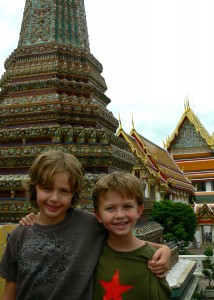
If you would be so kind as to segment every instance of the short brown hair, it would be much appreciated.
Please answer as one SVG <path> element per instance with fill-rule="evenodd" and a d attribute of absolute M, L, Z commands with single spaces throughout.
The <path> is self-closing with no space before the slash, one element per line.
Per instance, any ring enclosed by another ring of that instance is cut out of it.
<path fill-rule="evenodd" d="M 39 155 L 35 160 L 30 168 L 29 173 L 29 179 L 25 180 L 23 184 L 29 197 L 30 202 L 37 208 L 37 203 L 36 186 L 46 186 L 51 187 L 53 183 L 53 176 L 59 173 L 63 172 L 67 172 L 71 185 L 73 194 L 72 202 L 72 206 L 79 200 L 80 194 L 83 188 L 84 175 L 81 163 L 71 154 L 60 151 L 50 150 Z"/>
<path fill-rule="evenodd" d="M 122 195 L 123 197 L 126 196 L 133 198 L 136 200 L 138 205 L 143 205 L 144 199 L 144 186 L 142 181 L 141 180 L 130 173 L 126 172 L 113 172 L 115 173 L 105 175 L 100 178 L 95 185 L 92 192 L 93 201 L 94 209 L 98 209 L 99 203 L 99 198 L 102 197 L 106 197 L 109 191 L 115 191 Z"/>

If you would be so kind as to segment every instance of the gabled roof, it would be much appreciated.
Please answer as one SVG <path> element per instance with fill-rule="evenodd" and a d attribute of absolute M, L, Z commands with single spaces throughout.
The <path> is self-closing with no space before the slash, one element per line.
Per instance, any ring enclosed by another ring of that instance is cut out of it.
<path fill-rule="evenodd" d="M 185 110 L 177 126 L 171 136 L 167 138 L 165 143 L 164 146 L 165 149 L 169 149 L 172 142 L 175 140 L 176 136 L 178 136 L 180 128 L 185 119 L 188 119 L 190 123 L 194 126 L 196 131 L 206 142 L 209 147 L 214 150 L 214 134 L 211 136 L 200 121 L 191 108 L 190 108 L 188 100 L 187 101 L 185 105 Z"/>
<path fill-rule="evenodd" d="M 143 164 L 145 164 L 149 171 L 151 173 L 156 177 L 158 173 L 158 169 L 151 159 L 150 155 L 147 152 L 146 148 L 142 149 L 142 148 L 138 143 L 132 136 L 128 134 L 120 127 L 116 134 L 116 135 L 124 138 L 129 145 L 133 153 L 134 154 L 138 157 Z"/>
<path fill-rule="evenodd" d="M 210 219 L 213 221 L 214 221 L 214 214 L 213 207 L 212 207 L 208 204 L 205 202 L 201 205 L 202 204 L 196 204 L 195 202 L 194 209 L 194 210 L 196 214 L 197 221 L 199 222 L 203 220 Z"/>
<path fill-rule="evenodd" d="M 194 192 L 195 190 L 191 183 L 181 170 L 180 170 L 175 162 L 168 152 L 147 139 L 141 135 L 135 130 L 134 125 L 129 135 L 123 130 L 120 122 L 120 126 L 117 132 L 117 136 L 122 136 L 126 140 L 133 152 L 142 162 L 149 172 L 153 174 L 155 178 L 159 178 L 160 184 L 166 187 L 169 193 L 176 193 L 174 188 L 182 189 Z"/>

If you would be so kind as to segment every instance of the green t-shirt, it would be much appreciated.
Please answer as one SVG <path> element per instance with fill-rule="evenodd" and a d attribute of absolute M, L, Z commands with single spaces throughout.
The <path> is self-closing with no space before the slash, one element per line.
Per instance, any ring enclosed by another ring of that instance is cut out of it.
<path fill-rule="evenodd" d="M 156 250 L 147 243 L 139 249 L 129 252 L 122 252 L 116 251 L 107 245 L 104 248 L 96 268 L 94 280 L 94 293 L 93 300 L 165 300 L 170 299 L 171 291 L 167 282 L 166 279 L 161 279 L 155 276 L 148 268 L 148 260 L 150 260 Z"/>

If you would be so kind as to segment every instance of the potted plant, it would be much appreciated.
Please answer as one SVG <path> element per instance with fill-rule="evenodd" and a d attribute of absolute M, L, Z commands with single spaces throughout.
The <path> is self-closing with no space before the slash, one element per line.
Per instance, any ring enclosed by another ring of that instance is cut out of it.
<path fill-rule="evenodd" d="M 212 279 L 214 279 L 214 263 L 212 263 L 210 257 L 214 256 L 213 255 L 213 250 L 210 248 L 206 248 L 204 252 L 204 255 L 208 256 L 204 263 L 204 270 L 201 272 L 205 275 L 204 276 L 208 278 L 208 286 L 206 286 L 205 291 L 204 290 L 206 298 L 210 298 L 214 299 L 214 286 L 211 285 Z"/>

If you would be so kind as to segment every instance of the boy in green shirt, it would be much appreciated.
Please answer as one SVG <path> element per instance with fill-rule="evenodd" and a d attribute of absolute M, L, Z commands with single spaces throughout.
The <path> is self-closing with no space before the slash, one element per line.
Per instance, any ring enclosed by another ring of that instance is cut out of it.
<path fill-rule="evenodd" d="M 102 252 L 97 265 L 94 278 L 94 300 L 161 300 L 170 299 L 171 292 L 168 284 L 165 278 L 159 278 L 152 273 L 148 268 L 148 262 L 152 257 L 156 250 L 147 243 L 133 235 L 132 230 L 143 211 L 143 186 L 141 180 L 129 173 L 117 172 L 116 173 L 105 175 L 98 180 L 92 192 L 93 202 L 97 219 L 108 231 L 108 236 L 107 243 Z"/>

